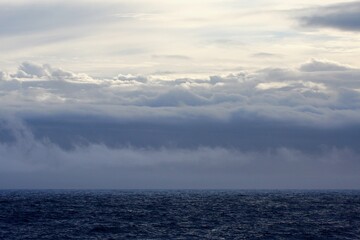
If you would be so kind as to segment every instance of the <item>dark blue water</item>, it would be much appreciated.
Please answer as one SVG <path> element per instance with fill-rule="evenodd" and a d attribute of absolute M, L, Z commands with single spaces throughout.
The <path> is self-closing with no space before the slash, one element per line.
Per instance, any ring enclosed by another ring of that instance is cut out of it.
<path fill-rule="evenodd" d="M 0 191 L 0 239 L 360 239 L 360 191 L 355 191 L 206 191 Z"/>

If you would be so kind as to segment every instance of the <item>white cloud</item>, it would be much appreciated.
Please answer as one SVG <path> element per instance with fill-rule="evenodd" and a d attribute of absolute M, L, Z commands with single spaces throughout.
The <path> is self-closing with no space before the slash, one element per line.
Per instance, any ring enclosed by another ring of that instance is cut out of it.
<path fill-rule="evenodd" d="M 131 74 L 123 75 L 124 74 L 119 74 L 118 76 L 113 79 L 127 82 L 136 82 L 145 83 L 149 80 L 144 76 L 140 76 L 140 75 L 135 76 Z"/>
<path fill-rule="evenodd" d="M 9 79 L 9 77 L 7 73 L 2 71 L 0 71 L 0 81 L 4 81 Z"/>
<path fill-rule="evenodd" d="M 156 76 L 132 75 L 126 75 L 120 74 L 114 78 L 93 78 L 85 74 L 79 74 L 55 68 L 47 64 L 40 65 L 27 62 L 20 65 L 19 70 L 15 73 L 8 73 L 2 72 L 1 91 L 0 97 L 2 101 L 1 108 L 15 112 L 48 110 L 53 111 L 75 112 L 86 107 L 87 111 L 98 112 L 111 116 L 125 116 L 124 111 L 121 115 L 117 109 L 124 109 L 128 112 L 137 116 L 144 115 L 144 109 L 153 116 L 167 114 L 178 116 L 187 112 L 191 115 L 200 115 L 204 114 L 216 118 L 229 118 L 239 110 L 257 114 L 276 119 L 280 117 L 298 122 L 305 122 L 322 125 L 326 118 L 326 124 L 332 125 L 345 124 L 352 122 L 357 124 L 360 120 L 358 94 L 360 71 L 355 68 L 347 68 L 343 70 L 344 65 L 314 60 L 300 66 L 300 71 L 293 69 L 267 69 L 251 71 L 244 71 L 238 74 L 231 74 L 223 76 L 213 76 L 195 79 L 189 78 L 166 80 L 160 80 Z M 317 109 L 316 114 L 312 111 L 308 112 L 299 109 L 310 108 Z M 42 104 L 52 103 L 51 109 Z M 333 116 L 343 115 L 342 119 Z"/>
<path fill-rule="evenodd" d="M 267 83 L 261 83 L 256 86 L 257 89 L 263 90 L 274 89 L 278 89 L 283 88 L 289 86 L 289 83 L 283 82 L 269 82 Z"/>

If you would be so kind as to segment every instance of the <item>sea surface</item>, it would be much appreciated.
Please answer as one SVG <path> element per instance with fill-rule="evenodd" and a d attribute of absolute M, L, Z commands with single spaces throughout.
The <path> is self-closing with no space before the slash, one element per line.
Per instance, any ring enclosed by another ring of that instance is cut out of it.
<path fill-rule="evenodd" d="M 55 190 L 33 191 L 5 190 L 0 192 L 0 239 L 155 239 L 343 239 L 360 239 L 360 191 L 225 191 L 219 190 L 145 191 L 138 190 L 128 191 L 77 191 Z"/>

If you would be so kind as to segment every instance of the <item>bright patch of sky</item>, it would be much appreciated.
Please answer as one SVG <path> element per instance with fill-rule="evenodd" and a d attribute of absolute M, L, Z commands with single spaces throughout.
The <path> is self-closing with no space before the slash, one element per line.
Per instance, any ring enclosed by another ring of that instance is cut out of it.
<path fill-rule="evenodd" d="M 313 12 L 320 7 L 339 3 L 344 4 L 351 1 L 303 1 L 260 0 L 250 1 L 218 0 L 166 1 L 160 0 L 110 1 L 23 1 L 0 1 L 0 28 L 1 50 L 0 62 L 2 70 L 13 71 L 23 60 L 41 63 L 47 63 L 77 72 L 82 72 L 99 77 L 110 77 L 122 74 L 196 76 L 200 75 L 225 74 L 245 69 L 257 69 L 267 67 L 286 66 L 291 67 L 314 57 L 356 65 L 360 51 L 359 43 L 360 35 L 356 32 L 348 32 L 327 28 L 309 28 L 302 25 L 299 18 Z"/>

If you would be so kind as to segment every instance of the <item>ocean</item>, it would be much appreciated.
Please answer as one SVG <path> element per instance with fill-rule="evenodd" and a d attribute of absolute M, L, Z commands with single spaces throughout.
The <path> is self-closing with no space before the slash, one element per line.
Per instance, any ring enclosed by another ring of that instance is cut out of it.
<path fill-rule="evenodd" d="M 259 191 L 202 190 L 93 190 L 4 190 L 0 192 L 0 239 L 135 239 L 342 239 L 360 239 L 360 191 Z"/>

